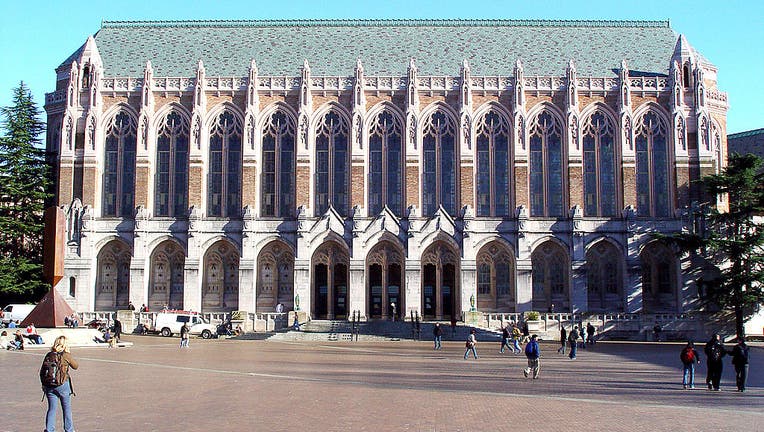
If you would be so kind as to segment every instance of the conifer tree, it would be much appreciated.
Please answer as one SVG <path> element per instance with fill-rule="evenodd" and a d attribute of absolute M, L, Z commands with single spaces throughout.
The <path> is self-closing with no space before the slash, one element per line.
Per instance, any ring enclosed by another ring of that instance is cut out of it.
<path fill-rule="evenodd" d="M 46 162 L 41 138 L 46 126 L 40 119 L 40 112 L 27 86 L 22 82 L 13 91 L 13 105 L 0 108 L 4 136 L 0 137 L 0 293 L 5 297 L 23 300 L 37 300 L 47 289 L 43 279 L 42 269 L 43 215 L 45 202 L 49 197 L 49 168 Z"/>
<path fill-rule="evenodd" d="M 737 335 L 744 335 L 744 323 L 764 301 L 764 224 L 757 222 L 757 217 L 764 217 L 764 174 L 759 170 L 762 160 L 756 156 L 732 154 L 729 159 L 729 164 L 721 173 L 702 178 L 701 183 L 709 196 L 726 195 L 729 203 L 728 211 L 711 210 L 705 220 L 706 228 L 697 232 L 677 235 L 673 238 L 685 251 L 698 251 L 719 269 L 720 277 L 708 283 L 706 299 L 722 308 L 734 311 Z"/>

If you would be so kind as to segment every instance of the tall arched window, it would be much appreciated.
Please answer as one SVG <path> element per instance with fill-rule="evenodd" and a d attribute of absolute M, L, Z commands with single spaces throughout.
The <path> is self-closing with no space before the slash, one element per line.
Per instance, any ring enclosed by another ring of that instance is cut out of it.
<path fill-rule="evenodd" d="M 584 125 L 583 129 L 584 197 L 585 204 L 584 211 L 586 216 L 598 216 L 609 217 L 616 216 L 616 156 L 614 140 L 614 128 L 610 119 L 601 112 L 595 112 Z"/>
<path fill-rule="evenodd" d="M 443 111 L 438 110 L 429 117 L 423 128 L 423 149 L 424 153 L 423 182 L 423 199 L 422 203 L 423 215 L 429 216 L 435 213 L 441 204 L 449 214 L 456 216 L 457 210 L 456 206 L 457 198 L 456 171 L 455 127 L 453 119 Z"/>
<path fill-rule="evenodd" d="M 495 216 L 500 217 L 509 216 L 509 172 L 508 168 L 509 158 L 509 130 L 507 122 L 504 117 L 492 110 L 482 117 L 476 128 L 477 152 L 477 216 Z"/>
<path fill-rule="evenodd" d="M 120 111 L 112 120 L 107 129 L 105 143 L 105 152 L 103 182 L 103 216 L 133 217 L 134 209 L 135 165 L 136 141 L 136 122 L 126 111 Z"/>
<path fill-rule="evenodd" d="M 403 216 L 402 161 L 402 155 L 401 122 L 390 112 L 386 110 L 376 116 L 369 130 L 369 208 L 371 214 L 379 214 L 385 205 L 394 213 L 399 216 Z"/>
<path fill-rule="evenodd" d="M 220 114 L 217 120 L 213 125 L 210 132 L 210 148 L 208 188 L 208 216 L 215 217 L 239 217 L 241 213 L 241 200 L 242 126 L 238 118 L 231 112 L 227 110 Z"/>
<path fill-rule="evenodd" d="M 534 120 L 530 128 L 529 140 L 530 144 L 530 186 L 531 216 L 548 217 L 560 217 L 564 215 L 563 210 L 563 156 L 560 125 L 553 115 L 546 111 L 542 111 Z"/>
<path fill-rule="evenodd" d="M 262 147 L 263 153 L 261 215 L 268 217 L 280 217 L 284 218 L 292 216 L 295 202 L 294 172 L 295 138 L 295 128 L 294 121 L 282 111 L 277 111 L 270 117 L 263 130 Z"/>
<path fill-rule="evenodd" d="M 644 217 L 669 217 L 669 168 L 667 142 L 667 128 L 663 119 L 654 112 L 647 112 L 640 120 L 635 129 L 636 159 L 637 182 L 636 186 L 637 194 L 637 215 Z"/>
<path fill-rule="evenodd" d="M 348 123 L 344 118 L 334 111 L 330 111 L 322 119 L 316 130 L 316 174 L 315 181 L 316 185 L 315 206 L 318 213 L 323 214 L 331 204 L 340 215 L 345 216 L 348 212 L 348 192 L 349 178 Z"/>
<path fill-rule="evenodd" d="M 187 211 L 189 127 L 188 121 L 174 110 L 165 117 L 157 132 L 157 157 L 155 191 L 155 215 L 162 217 L 173 217 L 185 216 Z"/>

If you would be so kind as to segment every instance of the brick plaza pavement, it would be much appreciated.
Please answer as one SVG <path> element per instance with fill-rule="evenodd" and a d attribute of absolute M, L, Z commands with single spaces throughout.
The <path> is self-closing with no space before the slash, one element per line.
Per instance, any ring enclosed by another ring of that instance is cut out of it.
<path fill-rule="evenodd" d="M 430 342 L 328 343 L 216 340 L 192 340 L 190 350 L 178 350 L 176 338 L 127 336 L 136 345 L 128 348 L 75 348 L 72 353 L 80 362 L 80 370 L 73 372 L 75 425 L 78 432 L 101 431 L 337 431 L 657 431 L 680 430 L 703 431 L 763 431 L 764 423 L 764 348 L 751 348 L 752 361 L 748 393 L 734 393 L 734 372 L 726 357 L 722 393 L 704 390 L 705 365 L 697 370 L 696 391 L 682 391 L 678 344 L 600 343 L 594 349 L 580 350 L 578 360 L 572 361 L 555 353 L 557 345 L 542 343 L 542 368 L 540 380 L 523 379 L 524 355 L 498 354 L 499 343 L 479 343 L 479 360 L 463 361 L 463 341 L 445 342 L 443 351 L 433 351 Z M 38 370 L 44 351 L 0 352 L 0 374 L 4 391 L 0 409 L 0 431 L 42 431 L 46 404 L 40 401 Z"/>

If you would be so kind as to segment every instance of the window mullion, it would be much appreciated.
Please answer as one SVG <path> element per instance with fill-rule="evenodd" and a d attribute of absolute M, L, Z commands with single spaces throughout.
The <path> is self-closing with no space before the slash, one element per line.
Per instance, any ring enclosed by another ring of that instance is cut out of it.
<path fill-rule="evenodd" d="M 174 207 L 174 186 L 175 164 L 176 136 L 170 136 L 169 142 L 170 146 L 168 177 L 168 209 L 167 213 L 171 216 L 175 216 Z"/>
<path fill-rule="evenodd" d="M 228 217 L 227 206 L 227 200 L 228 178 L 228 135 L 223 133 L 222 138 L 222 144 L 221 148 L 222 152 L 221 159 L 222 164 L 221 171 L 222 169 L 221 184 L 221 213 L 224 217 Z"/>
<path fill-rule="evenodd" d="M 279 194 L 280 196 L 280 177 L 281 171 L 280 167 L 281 151 L 281 136 L 279 132 L 274 135 L 275 144 L 274 147 L 274 171 L 273 175 L 274 187 L 274 195 L 273 199 L 274 211 L 273 210 L 274 215 L 279 217 L 281 216 L 280 201 Z"/>

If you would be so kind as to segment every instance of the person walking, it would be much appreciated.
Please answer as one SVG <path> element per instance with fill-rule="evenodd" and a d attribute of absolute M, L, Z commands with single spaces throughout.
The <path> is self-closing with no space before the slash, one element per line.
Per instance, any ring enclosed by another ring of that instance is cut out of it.
<path fill-rule="evenodd" d="M 596 329 L 591 322 L 587 323 L 587 340 L 590 345 L 593 345 L 595 342 L 595 335 Z"/>
<path fill-rule="evenodd" d="M 116 343 L 119 343 L 120 341 L 121 336 L 122 332 L 122 325 L 121 321 L 116 318 L 115 317 L 113 326 L 114 328 L 114 338 Z"/>
<path fill-rule="evenodd" d="M 512 329 L 513 354 L 517 354 L 521 352 L 520 344 L 521 336 L 521 332 L 517 324 L 513 324 Z"/>
<path fill-rule="evenodd" d="M 523 337 L 522 342 L 525 343 L 529 342 L 530 338 L 529 326 L 528 325 L 527 321 L 523 321 L 522 327 L 521 329 Z"/>
<path fill-rule="evenodd" d="M 579 337 L 578 327 L 574 326 L 569 335 L 568 338 L 570 349 L 569 357 L 571 360 L 575 360 L 577 355 L 577 341 Z"/>
<path fill-rule="evenodd" d="M 583 349 L 586 349 L 586 344 L 587 336 L 586 329 L 581 321 L 580 326 L 580 332 L 579 332 L 581 340 L 581 345 Z"/>
<path fill-rule="evenodd" d="M 500 353 L 504 353 L 504 349 L 505 347 L 513 351 L 514 353 L 514 350 L 509 344 L 510 333 L 509 328 L 509 324 L 506 325 L 506 326 L 502 328 L 501 344 L 500 349 Z"/>
<path fill-rule="evenodd" d="M 54 432 L 56 424 L 56 414 L 59 404 L 61 405 L 63 414 L 63 424 L 65 432 L 74 432 L 71 404 L 71 397 L 74 393 L 72 389 L 69 373 L 70 369 L 78 369 L 78 364 L 71 354 L 68 339 L 63 335 L 56 338 L 49 352 L 44 359 L 40 374 L 41 380 L 48 381 L 43 375 L 46 363 L 55 362 L 60 372 L 56 371 L 52 373 L 55 383 L 51 383 L 43 384 L 42 388 L 48 403 L 48 407 L 46 415 L 46 432 Z"/>
<path fill-rule="evenodd" d="M 526 379 L 532 371 L 532 379 L 538 379 L 540 368 L 540 352 L 539 345 L 537 341 L 537 335 L 533 334 L 530 338 L 530 341 L 526 345 L 525 350 L 525 354 L 527 358 L 527 367 L 522 371 Z"/>
<path fill-rule="evenodd" d="M 680 359 L 683 364 L 683 388 L 685 389 L 689 388 L 694 389 L 695 364 L 700 362 L 699 354 L 694 347 L 694 343 L 689 340 L 687 344 L 680 353 Z"/>
<path fill-rule="evenodd" d="M 719 334 L 714 334 L 705 346 L 704 351 L 707 358 L 707 375 L 706 382 L 709 390 L 720 391 L 720 382 L 723 370 L 722 358 L 728 353 L 721 341 L 721 338 Z"/>
<path fill-rule="evenodd" d="M 189 348 L 189 328 L 187 323 L 184 323 L 180 330 L 180 335 L 181 339 L 180 344 L 180 348 Z"/>
<path fill-rule="evenodd" d="M 440 325 L 440 323 L 436 323 L 433 329 L 434 343 L 434 350 L 438 350 L 442 349 L 442 339 L 443 331 Z"/>
<path fill-rule="evenodd" d="M 560 346 L 557 351 L 557 352 L 563 354 L 561 355 L 565 355 L 565 349 L 567 342 L 567 331 L 564 326 L 564 325 L 561 324 L 560 329 Z"/>
<path fill-rule="evenodd" d="M 737 340 L 737 344 L 730 353 L 732 357 L 732 363 L 735 369 L 737 390 L 744 393 L 746 384 L 749 366 L 749 348 L 747 345 L 743 336 L 739 336 Z"/>
<path fill-rule="evenodd" d="M 471 351 L 475 359 L 479 359 L 476 350 L 476 343 L 477 345 L 476 336 L 476 330 L 472 329 L 467 339 L 466 344 L 466 350 L 464 354 L 464 360 L 467 360 Z"/>

